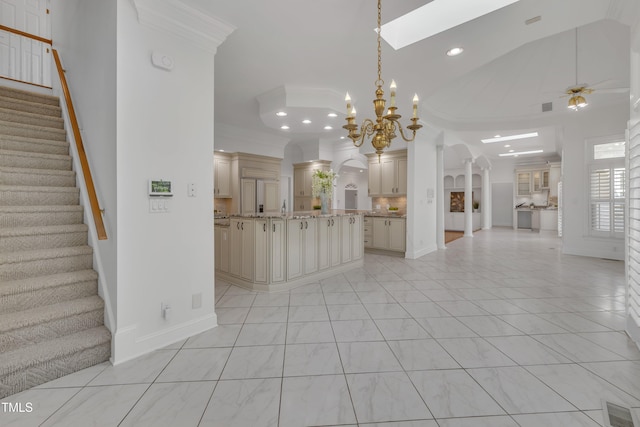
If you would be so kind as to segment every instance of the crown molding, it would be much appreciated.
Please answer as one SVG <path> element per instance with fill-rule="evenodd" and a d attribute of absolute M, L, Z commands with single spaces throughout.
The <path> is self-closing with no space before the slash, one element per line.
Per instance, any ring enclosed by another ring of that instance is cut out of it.
<path fill-rule="evenodd" d="M 202 49 L 215 54 L 217 47 L 237 28 L 232 25 L 193 7 L 187 5 L 179 0 L 131 0 L 136 10 L 139 23 L 157 30 L 186 39 Z"/>

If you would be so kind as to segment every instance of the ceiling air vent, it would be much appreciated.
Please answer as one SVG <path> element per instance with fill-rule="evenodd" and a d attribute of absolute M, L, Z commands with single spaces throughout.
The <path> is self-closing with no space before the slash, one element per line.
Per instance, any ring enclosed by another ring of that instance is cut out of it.
<path fill-rule="evenodd" d="M 604 427 L 640 427 L 636 422 L 636 418 L 628 408 L 603 400 L 603 405 Z"/>
<path fill-rule="evenodd" d="M 552 111 L 552 102 L 542 103 L 542 112 L 547 112 Z"/>

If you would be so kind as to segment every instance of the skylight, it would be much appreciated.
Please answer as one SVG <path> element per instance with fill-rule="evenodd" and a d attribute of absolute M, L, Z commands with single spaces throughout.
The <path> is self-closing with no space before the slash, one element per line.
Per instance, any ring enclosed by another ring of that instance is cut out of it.
<path fill-rule="evenodd" d="M 519 0 L 434 0 L 429 3 L 383 25 L 381 31 L 381 36 L 396 50 L 437 34 L 487 14 L 516 2 Z"/>
<path fill-rule="evenodd" d="M 482 142 L 486 144 L 489 143 L 501 142 L 536 137 L 539 135 L 538 132 L 527 133 L 514 135 L 504 136 L 497 136 L 493 138 L 481 139 Z"/>

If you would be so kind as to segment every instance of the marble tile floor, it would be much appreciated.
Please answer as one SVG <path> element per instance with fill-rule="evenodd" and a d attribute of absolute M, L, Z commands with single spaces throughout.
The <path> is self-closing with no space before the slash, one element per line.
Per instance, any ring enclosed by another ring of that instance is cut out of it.
<path fill-rule="evenodd" d="M 628 406 L 640 417 L 640 351 L 624 334 L 625 279 L 623 262 L 561 255 L 561 240 L 551 235 L 497 228 L 451 242 L 446 249 L 412 260 L 366 254 L 364 267 L 284 293 L 256 293 L 217 281 L 216 288 L 218 327 L 119 366 L 99 365 L 7 398 L 3 402 L 33 406 L 31 412 L 0 411 L 0 426 L 194 426 L 247 427 L 274 426 L 518 427 L 585 427 L 602 425 L 601 398 Z"/>

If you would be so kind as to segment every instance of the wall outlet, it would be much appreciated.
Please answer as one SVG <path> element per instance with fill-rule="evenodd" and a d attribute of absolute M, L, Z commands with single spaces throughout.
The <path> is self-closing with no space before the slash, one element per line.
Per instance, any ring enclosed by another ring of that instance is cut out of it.
<path fill-rule="evenodd" d="M 202 307 L 202 293 L 197 293 L 199 294 L 193 294 L 192 297 L 192 309 L 198 309 Z"/>
<path fill-rule="evenodd" d="M 172 310 L 169 304 L 161 303 L 161 315 L 164 319 L 168 321 L 170 319 Z"/>

